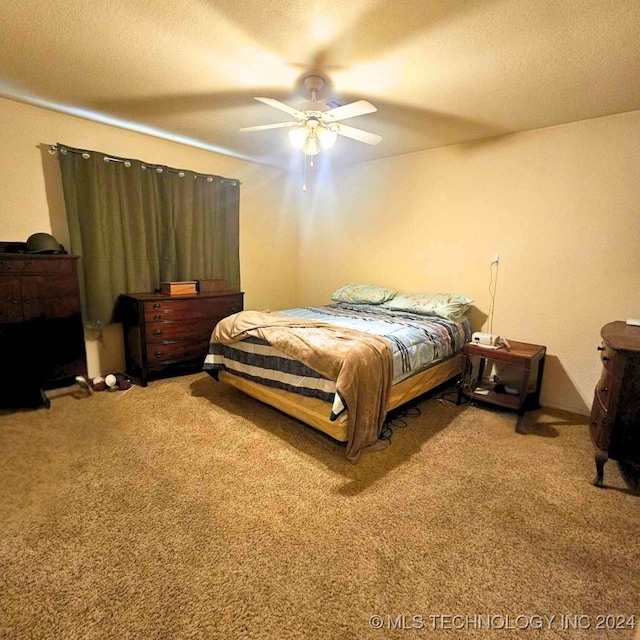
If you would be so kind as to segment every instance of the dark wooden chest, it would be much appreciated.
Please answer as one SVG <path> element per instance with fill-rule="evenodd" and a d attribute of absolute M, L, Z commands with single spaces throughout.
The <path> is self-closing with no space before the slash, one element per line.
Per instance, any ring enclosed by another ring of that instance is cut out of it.
<path fill-rule="evenodd" d="M 142 386 L 146 386 L 149 377 L 163 372 L 180 373 L 201 368 L 207 353 L 212 332 L 218 321 L 243 309 L 243 292 L 226 291 L 183 295 L 170 295 L 158 293 L 125 294 L 119 297 L 117 317 L 123 324 L 127 368 L 127 372 L 139 380 Z"/>
<path fill-rule="evenodd" d="M 0 253 L 0 352 L 2 356 L 2 369 L 0 377 L 4 391 L 19 385 L 21 381 L 47 389 L 73 382 L 74 376 L 86 376 L 86 356 L 77 269 L 78 256 L 64 255 L 21 254 Z"/>

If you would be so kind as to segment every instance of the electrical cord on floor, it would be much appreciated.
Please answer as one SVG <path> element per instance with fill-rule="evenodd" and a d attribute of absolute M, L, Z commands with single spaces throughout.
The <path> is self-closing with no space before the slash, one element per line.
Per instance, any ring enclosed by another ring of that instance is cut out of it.
<path fill-rule="evenodd" d="M 459 405 L 470 404 L 471 394 L 471 388 L 470 381 L 463 378 L 455 384 L 455 390 L 444 391 L 438 398 L 441 401 L 446 401 L 458 405 L 458 400 L 459 390 L 462 388 L 463 393 Z M 455 397 L 449 397 L 453 395 Z"/>
<path fill-rule="evenodd" d="M 409 426 L 408 419 L 418 417 L 421 415 L 421 409 L 417 406 L 411 406 L 400 409 L 389 414 L 383 426 L 379 439 L 387 441 L 390 443 L 393 435 L 393 429 L 402 429 Z"/>
<path fill-rule="evenodd" d="M 379 439 L 390 442 L 393 435 L 393 429 L 401 429 L 409 426 L 407 420 L 421 415 L 420 408 L 416 405 L 404 408 L 390 414 L 387 418 L 383 426 Z M 456 382 L 454 390 L 443 391 L 438 398 L 439 401 L 446 401 L 458 405 L 458 394 L 461 387 L 463 391 L 459 406 L 471 404 L 472 391 L 471 386 L 472 381 L 469 375 L 466 375 Z"/>

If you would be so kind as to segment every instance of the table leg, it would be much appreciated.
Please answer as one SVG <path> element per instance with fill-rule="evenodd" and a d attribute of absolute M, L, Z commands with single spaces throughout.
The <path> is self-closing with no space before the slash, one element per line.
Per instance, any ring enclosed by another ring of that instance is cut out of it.
<path fill-rule="evenodd" d="M 463 394 L 465 382 L 469 377 L 470 371 L 470 358 L 467 356 L 465 356 L 464 365 L 462 371 L 462 375 L 458 383 L 458 388 L 456 404 L 458 407 L 462 402 Z"/>
<path fill-rule="evenodd" d="M 515 428 L 515 432 L 521 434 L 526 434 L 527 432 L 524 427 L 525 418 L 524 420 L 525 412 L 524 406 L 517 410 L 517 419 Z"/>
<path fill-rule="evenodd" d="M 603 482 L 604 466 L 608 459 L 608 452 L 598 448 L 595 455 L 595 459 L 597 474 L 593 484 L 598 487 L 602 487 L 604 486 Z"/>
<path fill-rule="evenodd" d="M 482 381 L 487 360 L 483 357 L 480 357 L 478 372 L 477 385 L 480 385 Z"/>
<path fill-rule="evenodd" d="M 543 355 L 539 362 L 538 367 L 537 382 L 535 392 L 533 396 L 533 408 L 539 409 L 541 405 L 539 401 L 540 397 L 542 380 L 545 360 L 545 356 Z"/>
<path fill-rule="evenodd" d="M 526 401 L 528 393 L 528 387 L 530 375 L 530 363 L 527 362 L 524 368 L 519 397 L 519 407 L 517 411 L 518 416 L 516 424 L 515 431 L 520 434 L 524 434 L 527 432 L 524 428 L 524 417 L 526 410 Z"/>

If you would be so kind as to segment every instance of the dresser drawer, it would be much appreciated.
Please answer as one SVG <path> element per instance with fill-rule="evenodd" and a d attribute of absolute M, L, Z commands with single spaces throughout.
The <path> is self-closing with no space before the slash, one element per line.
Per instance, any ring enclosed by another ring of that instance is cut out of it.
<path fill-rule="evenodd" d="M 6 274 L 29 275 L 39 275 L 46 276 L 47 274 L 74 275 L 74 259 L 65 258 L 49 257 L 49 258 L 40 256 L 36 258 L 23 257 L 11 258 L 4 257 L 0 258 L 0 271 Z"/>
<path fill-rule="evenodd" d="M 614 362 L 616 354 L 616 351 L 608 346 L 604 341 L 598 349 L 600 352 L 600 358 L 604 368 L 612 372 L 614 368 Z"/>
<path fill-rule="evenodd" d="M 182 300 L 169 300 L 149 301 L 144 303 L 144 314 L 145 322 L 157 322 L 186 319 L 207 318 L 222 318 L 242 310 L 242 297 L 233 297 L 226 297 L 202 299 L 193 298 Z"/>
<path fill-rule="evenodd" d="M 209 341 L 208 340 L 186 340 L 161 343 L 150 345 L 147 350 L 147 357 L 149 366 L 156 364 L 164 364 L 175 361 L 194 358 L 202 358 L 203 363 L 208 352 L 209 346 Z"/>
<path fill-rule="evenodd" d="M 610 438 L 610 428 L 607 409 L 601 405 L 596 394 L 592 407 L 590 419 L 590 432 L 591 438 L 595 446 L 600 449 L 606 450 L 608 446 Z"/>
<path fill-rule="evenodd" d="M 607 409 L 609 408 L 610 399 L 615 397 L 614 389 L 617 385 L 618 382 L 614 375 L 607 369 L 603 367 L 603 370 L 599 381 L 596 386 L 596 392 L 595 390 L 596 397 L 600 404 Z"/>
<path fill-rule="evenodd" d="M 199 318 L 195 319 L 188 319 L 180 321 L 161 321 L 148 323 L 146 327 L 146 344 L 151 344 L 168 341 L 177 340 L 194 339 L 201 340 L 210 338 L 212 332 L 218 320 L 217 318 Z"/>

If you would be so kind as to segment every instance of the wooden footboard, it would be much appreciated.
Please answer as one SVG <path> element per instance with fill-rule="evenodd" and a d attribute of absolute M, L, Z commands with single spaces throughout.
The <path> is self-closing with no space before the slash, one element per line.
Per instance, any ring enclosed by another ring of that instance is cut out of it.
<path fill-rule="evenodd" d="M 329 420 L 332 408 L 330 403 L 317 399 L 265 386 L 222 371 L 218 373 L 219 380 L 237 388 L 247 394 L 305 423 L 326 433 L 337 440 L 346 442 L 348 438 L 346 413 L 342 414 L 335 422 Z M 400 382 L 392 387 L 386 411 L 392 410 L 455 377 L 460 374 L 463 360 L 461 354 L 457 354 L 444 360 L 440 361 Z"/>

